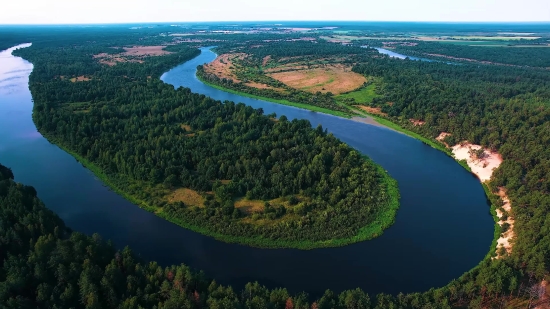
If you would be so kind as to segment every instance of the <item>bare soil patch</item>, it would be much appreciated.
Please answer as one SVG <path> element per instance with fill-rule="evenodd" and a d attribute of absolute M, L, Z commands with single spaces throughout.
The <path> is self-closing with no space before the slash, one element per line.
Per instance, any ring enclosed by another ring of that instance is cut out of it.
<path fill-rule="evenodd" d="M 445 132 L 441 132 L 439 136 L 437 137 L 436 138 L 437 141 L 442 142 L 446 147 L 450 147 L 449 146 L 448 144 L 444 142 L 444 140 L 446 137 L 451 135 L 451 133 Z"/>
<path fill-rule="evenodd" d="M 512 245 L 511 241 L 515 236 L 513 228 L 514 226 L 514 219 L 511 214 L 511 204 L 505 189 L 501 187 L 498 193 L 503 202 L 502 208 L 506 211 L 507 215 L 506 221 L 502 219 L 504 214 L 500 209 L 496 208 L 497 216 L 500 220 L 498 223 L 502 227 L 506 222 L 508 225 L 508 229 L 503 233 L 501 235 L 497 241 L 497 245 L 496 249 L 497 255 L 497 259 L 502 257 L 499 252 L 501 248 L 504 248 L 509 255 L 512 250 Z"/>
<path fill-rule="evenodd" d="M 354 105 L 354 107 L 358 108 L 367 112 L 367 113 L 384 116 L 387 116 L 387 114 L 383 112 L 382 112 L 380 107 L 372 107 L 361 105 Z"/>
<path fill-rule="evenodd" d="M 410 122 L 415 126 L 421 126 L 425 124 L 425 121 L 420 120 L 416 119 L 409 119 Z"/>
<path fill-rule="evenodd" d="M 75 82 L 80 82 L 89 81 L 92 79 L 84 76 L 77 76 L 79 77 L 74 77 L 69 80 L 74 83 Z"/>
<path fill-rule="evenodd" d="M 162 50 L 167 46 L 135 46 L 131 47 L 123 47 L 126 52 L 122 53 L 123 55 L 128 56 L 159 56 L 169 54 L 173 53 L 168 51 Z"/>
<path fill-rule="evenodd" d="M 466 160 L 473 173 L 483 182 L 490 180 L 494 169 L 498 168 L 503 161 L 501 155 L 495 152 L 483 149 L 480 145 L 475 145 L 464 141 L 463 143 L 453 146 L 452 151 L 456 159 L 461 160 Z"/>
<path fill-rule="evenodd" d="M 475 145 L 464 141 L 463 143 L 453 146 L 452 151 L 456 159 L 462 160 L 466 160 L 473 173 L 483 182 L 487 182 L 491 179 L 494 169 L 498 168 L 503 161 L 500 154 L 484 149 L 479 145 Z M 506 193 L 505 188 L 500 187 L 498 194 L 503 202 L 502 208 L 506 212 L 507 216 L 506 220 L 503 220 L 504 213 L 500 209 L 496 208 L 497 217 L 501 220 L 497 223 L 501 226 L 507 224 L 508 228 L 504 233 L 503 232 L 497 241 L 496 253 L 497 253 L 496 259 L 503 257 L 500 253 L 501 248 L 504 248 L 508 254 L 511 253 L 513 244 L 514 232 L 514 219 L 512 215 L 512 210 L 511 203 Z"/>
<path fill-rule="evenodd" d="M 352 91 L 362 86 L 367 81 L 365 77 L 361 75 L 351 71 L 351 68 L 339 64 L 337 65 L 330 65 L 325 68 L 318 68 L 268 74 L 268 76 L 272 77 L 293 88 L 307 91 L 313 93 L 320 92 L 325 93 L 330 92 L 334 94 L 339 94 Z"/>
<path fill-rule="evenodd" d="M 178 202 L 183 202 L 187 206 L 193 206 L 204 207 L 204 199 L 197 191 L 186 188 L 180 188 L 175 190 L 166 196 L 167 200 L 171 203 Z"/>
<path fill-rule="evenodd" d="M 223 54 L 219 56 L 212 62 L 208 64 L 204 65 L 204 70 L 206 73 L 215 75 L 221 78 L 232 80 L 235 82 L 240 82 L 236 76 L 232 71 L 231 67 L 234 67 L 233 59 L 238 59 L 242 60 L 247 55 L 243 53 L 236 53 L 234 54 Z"/>

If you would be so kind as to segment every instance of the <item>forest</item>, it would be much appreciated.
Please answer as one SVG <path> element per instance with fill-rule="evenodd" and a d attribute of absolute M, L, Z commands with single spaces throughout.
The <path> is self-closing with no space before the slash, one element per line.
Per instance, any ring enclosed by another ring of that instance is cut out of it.
<path fill-rule="evenodd" d="M 184 45 L 170 45 L 165 50 L 172 53 L 154 57 L 125 56 L 119 49 L 100 44 L 78 45 L 69 50 L 58 43 L 39 42 L 17 53 L 35 64 L 30 79 L 30 88 L 35 103 L 33 117 L 40 132 L 75 155 L 103 177 L 105 181 L 133 202 L 177 224 L 228 242 L 237 242 L 260 247 L 291 247 L 305 249 L 343 245 L 376 237 L 393 223 L 399 205 L 397 183 L 381 168 L 319 127 L 315 128 L 306 120 L 287 120 L 285 116 L 263 115 L 263 111 L 231 102 L 222 103 L 182 88 L 176 90 L 159 80 L 160 75 L 168 69 L 197 55 L 200 50 Z M 98 61 L 97 54 L 113 55 L 126 61 L 108 65 Z M 87 80 L 69 81 L 81 75 Z"/>
<path fill-rule="evenodd" d="M 479 46 L 471 46 L 459 44 L 430 42 L 418 42 L 416 46 L 397 46 L 396 49 L 401 52 L 420 56 L 441 55 L 454 57 L 495 63 L 500 64 L 535 67 L 546 68 L 550 68 L 550 48 L 546 47 L 549 42 L 544 41 L 544 47 L 538 47 L 532 45 L 529 47 L 521 46 L 515 47 L 515 45 L 522 43 L 514 42 L 514 46 L 507 42 L 502 44 L 509 44 L 511 46 L 497 46 L 493 47 Z M 534 44 L 534 42 L 529 42 L 529 44 Z"/>
<path fill-rule="evenodd" d="M 358 289 L 350 290 L 337 294 L 328 289 L 319 299 L 313 299 L 303 292 L 292 296 L 285 288 L 269 289 L 256 282 L 246 284 L 242 289 L 218 284 L 203 273 L 183 265 L 162 266 L 153 261 L 143 261 L 127 247 L 119 250 L 109 241 L 104 241 L 99 234 L 88 236 L 70 230 L 58 216 L 51 211 L 39 200 L 35 188 L 14 182 L 12 170 L 0 164 L 0 304 L 7 309 L 54 308 L 227 308 L 333 309 L 438 308 L 443 309 L 462 304 L 478 309 L 488 299 L 501 295 L 498 304 L 531 304 L 539 291 L 526 285 L 532 281 L 521 282 L 520 274 L 503 261 L 488 262 L 482 271 L 475 271 L 443 288 L 422 293 L 391 295 L 385 294 L 369 295 Z M 483 286 L 483 292 L 479 294 L 478 286 Z"/>
<path fill-rule="evenodd" d="M 375 54 L 356 57 L 353 71 L 368 76 L 375 76 L 377 81 L 376 94 L 369 106 L 380 108 L 389 120 L 432 140 L 442 132 L 453 133 L 445 140 L 449 145 L 466 140 L 499 152 L 505 160 L 488 184 L 492 192 L 503 186 L 511 200 L 517 238 L 511 255 L 499 260 L 484 259 L 478 266 L 445 286 L 420 293 L 370 296 L 358 290 L 348 291 L 338 295 L 328 291 L 320 299 L 312 300 L 303 295 L 289 296 L 284 302 L 276 302 L 278 290 L 268 290 L 256 284 L 246 285 L 246 293 L 235 292 L 230 287 L 197 290 L 200 301 L 206 301 L 211 294 L 220 295 L 224 302 L 200 303 L 204 307 L 223 308 L 504 308 L 530 307 L 540 295 L 540 282 L 547 278 L 550 267 L 550 241 L 547 236 L 550 225 L 550 151 L 546 145 L 550 145 L 550 71 L 532 68 L 541 64 L 537 58 L 524 57 L 516 65 L 530 66 L 524 68 L 463 63 L 456 65 L 393 59 Z M 36 104 L 34 116 L 39 129 L 49 138 L 82 158 L 95 155 L 95 165 L 109 173 L 124 171 L 124 177 L 110 180 L 137 196 L 143 190 L 141 198 L 149 198 L 148 204 L 163 198 L 163 194 L 173 189 L 172 181 L 178 186 L 188 179 L 179 175 L 166 180 L 172 170 L 152 173 L 146 168 L 174 155 L 155 151 L 165 146 L 169 139 L 155 138 L 171 134 L 182 136 L 179 149 L 183 149 L 187 137 L 207 137 L 214 141 L 225 137 L 234 142 L 237 133 L 244 133 L 230 124 L 232 119 L 247 119 L 251 127 L 257 123 L 261 125 L 255 133 L 259 136 L 280 124 L 301 132 L 300 139 L 320 138 L 330 145 L 331 137 L 321 129 L 305 129 L 306 123 L 273 117 L 236 104 L 220 104 L 202 96 L 194 96 L 184 89 L 173 91 L 152 77 L 178 63 L 193 56 L 195 46 L 174 45 L 167 48 L 177 53 L 157 58 L 149 58 L 140 66 L 134 63 L 120 63 L 110 68 L 98 64 L 90 55 L 109 51 L 109 47 L 133 44 L 135 36 L 114 36 L 110 39 L 115 45 L 84 45 L 78 42 L 91 40 L 93 34 L 65 38 L 63 44 L 81 44 L 73 50 L 56 48 L 60 42 L 38 37 L 32 48 L 15 52 L 36 64 L 31 78 L 31 88 Z M 170 113 L 171 108 L 181 104 L 165 93 L 177 93 L 176 98 L 190 100 L 189 105 L 200 104 L 214 116 L 200 122 L 186 121 L 192 117 L 180 110 L 179 115 Z M 219 204 L 212 207 L 197 208 L 203 213 L 223 208 L 220 197 L 225 195 L 224 188 L 232 186 L 220 165 L 211 184 L 213 197 L 205 204 Z M 109 82 L 94 78 L 87 82 L 73 83 L 58 78 L 60 71 L 69 76 L 85 74 L 110 77 Z M 133 298 L 137 305 L 147 295 L 144 288 L 133 294 L 125 289 L 135 287 L 124 284 L 114 293 L 127 293 L 117 299 Z M 495 48 L 489 61 L 507 63 L 510 48 Z M 36 51 L 39 47 L 55 56 L 55 62 L 47 63 Z M 169 123 L 176 118 L 175 125 L 148 131 L 148 124 Z M 164 39 L 150 35 L 141 44 L 162 44 Z M 10 180 L 0 185 L 0 197 L 11 186 L 18 187 Z M 21 231 L 2 224 L 2 233 L 15 235 Z M 292 202 L 304 205 L 309 202 L 300 194 L 295 194 Z M 34 296 L 19 296 L 18 292 L 0 292 L 19 300 Z M 19 288 L 32 284 L 13 275 Z M 129 144 L 135 134 L 148 143 Z M 426 121 L 423 126 L 415 126 L 410 123 L 410 118 Z M 368 161 L 353 161 L 352 150 L 347 151 L 349 161 L 369 165 Z M 124 118 L 135 113 L 148 120 L 142 122 L 136 118 Z M 261 215 L 277 217 L 277 207 L 270 207 L 272 215 L 267 213 Z M 134 96 L 144 103 L 126 104 Z M 197 163 L 192 155 L 186 158 L 186 164 Z M 131 145 L 141 147 L 137 153 L 129 151 Z M 173 213 L 172 206 L 166 204 L 161 209 Z M 128 91 L 119 91 L 116 85 L 128 86 Z M 0 278 L 3 285 L 6 272 L 3 268 Z M 149 178 L 145 180 L 132 179 L 133 175 Z M 257 155 L 265 152 L 260 148 L 253 148 Z M 21 274 L 30 274 L 27 270 L 14 269 Z M 51 278 L 56 285 L 67 282 Z M 171 293 L 159 293 L 154 297 L 165 297 Z M 241 112 L 240 118 L 232 118 L 237 110 Z M 270 192 L 255 191 L 270 198 Z M 247 36 L 234 36 L 236 42 Z M 274 164 L 266 159 L 259 164 Z M 191 294 L 186 285 L 181 291 Z M 164 192 L 159 196 L 153 196 L 152 192 Z M 194 307 L 192 302 L 180 307 Z M 122 135 L 107 132 L 114 129 Z M 2 169 L 3 176 L 12 174 Z M 156 158 L 148 163 L 145 157 Z M 61 136 L 56 136 L 56 132 L 66 132 Z M 128 142 L 128 149 L 120 147 Z"/>
<path fill-rule="evenodd" d="M 506 259 L 506 263 L 517 276 L 517 282 L 529 282 L 546 279 L 549 268 L 550 243 L 546 236 L 550 206 L 550 181 L 547 176 L 550 172 L 550 151 L 544 145 L 550 145 L 550 72 L 534 67 L 547 65 L 546 48 L 528 48 L 493 47 L 489 48 L 433 43 L 418 43 L 418 50 L 427 47 L 463 52 L 451 55 L 458 57 L 471 57 L 479 60 L 512 65 L 497 65 L 462 62 L 454 64 L 393 59 L 386 56 L 360 54 L 355 56 L 353 71 L 377 79 L 376 95 L 368 106 L 380 109 L 386 119 L 433 141 L 442 132 L 452 133 L 444 140 L 447 144 L 454 145 L 466 140 L 500 153 L 505 160 L 488 184 L 490 191 L 495 192 L 504 187 L 513 203 L 512 213 L 516 221 L 515 230 L 517 234 L 512 253 Z M 494 280 L 503 284 L 491 301 L 486 298 L 486 286 L 476 291 L 483 297 L 479 304 L 499 306 L 508 301 L 497 295 L 504 292 L 504 282 L 511 282 L 511 273 L 494 272 Z M 460 288 L 476 286 L 479 282 L 466 275 L 458 281 Z M 493 262 L 484 262 L 475 271 L 488 272 Z M 413 125 L 409 119 L 416 119 L 426 122 L 420 126 Z M 402 50 L 417 50 L 415 47 L 402 47 Z M 261 55 L 266 55 L 270 52 L 264 50 Z M 276 55 L 279 49 L 273 49 Z"/>
<path fill-rule="evenodd" d="M 249 39 L 245 41 L 234 40 L 226 42 L 215 48 L 216 52 L 221 55 L 228 55 L 231 59 L 230 67 L 231 73 L 235 75 L 235 79 L 220 76 L 211 70 L 206 70 L 204 66 L 199 66 L 197 76 L 206 83 L 235 91 L 240 94 L 269 98 L 273 101 L 281 104 L 296 105 L 291 103 L 299 103 L 321 108 L 322 112 L 348 117 L 352 114 L 348 106 L 339 103 L 328 86 L 320 91 L 310 91 L 313 87 L 328 84 L 335 78 L 346 78 L 342 76 L 330 76 L 328 81 L 322 81 L 324 76 L 318 76 L 319 72 L 309 72 L 310 69 L 322 69 L 329 71 L 337 66 L 340 70 L 355 63 L 358 55 L 373 55 L 378 53 L 373 49 L 335 44 L 309 37 L 295 38 L 264 39 Z M 287 85 L 269 75 L 270 72 L 303 72 L 306 68 L 309 79 L 320 79 L 320 84 L 300 89 Z M 347 92 L 360 89 L 363 85 L 361 83 Z M 234 56 L 244 53 L 244 57 Z"/>

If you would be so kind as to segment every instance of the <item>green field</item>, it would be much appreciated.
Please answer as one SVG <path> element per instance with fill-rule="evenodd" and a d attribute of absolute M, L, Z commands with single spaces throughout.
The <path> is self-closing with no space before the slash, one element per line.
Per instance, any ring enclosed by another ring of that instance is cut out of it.
<path fill-rule="evenodd" d="M 360 104 L 371 103 L 374 98 L 380 96 L 375 93 L 376 84 L 372 83 L 368 85 L 368 86 L 361 89 L 360 90 L 351 92 L 344 94 L 339 95 L 335 97 L 337 101 L 341 101 L 344 99 L 354 99 L 356 103 Z"/>

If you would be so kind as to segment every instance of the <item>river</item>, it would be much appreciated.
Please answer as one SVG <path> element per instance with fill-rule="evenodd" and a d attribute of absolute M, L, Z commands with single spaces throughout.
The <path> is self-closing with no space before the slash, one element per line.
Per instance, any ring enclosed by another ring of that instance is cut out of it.
<path fill-rule="evenodd" d="M 28 88 L 28 77 L 34 67 L 31 63 L 10 54 L 13 48 L 0 53 L 0 163 L 12 168 L 17 181 L 34 186 L 40 198 L 74 230 L 88 234 L 97 233 L 121 247 L 128 245 L 144 259 L 157 261 L 163 265 L 184 263 L 202 271 L 220 283 L 234 285 L 238 291 L 248 281 L 257 281 L 270 287 L 284 286 L 293 293 L 305 291 L 317 296 L 327 289 L 338 291 L 359 287 L 370 293 L 390 293 L 423 291 L 435 286 L 442 286 L 478 264 L 488 251 L 493 237 L 493 223 L 482 187 L 477 179 L 445 154 L 404 135 L 387 129 L 328 115 L 243 97 L 217 90 L 203 84 L 195 76 L 196 66 L 212 61 L 215 57 L 214 53 L 204 48 L 201 55 L 165 73 L 161 79 L 177 87 L 182 86 L 220 100 L 232 100 L 263 108 L 265 112 L 295 118 L 308 119 L 314 126 L 320 124 L 341 139 L 383 166 L 398 181 L 401 194 L 401 206 L 394 225 L 376 239 L 343 247 L 305 251 L 290 249 L 260 249 L 224 243 L 179 227 L 133 205 L 107 188 L 89 171 L 68 154 L 42 137 L 32 121 L 32 98 Z"/>

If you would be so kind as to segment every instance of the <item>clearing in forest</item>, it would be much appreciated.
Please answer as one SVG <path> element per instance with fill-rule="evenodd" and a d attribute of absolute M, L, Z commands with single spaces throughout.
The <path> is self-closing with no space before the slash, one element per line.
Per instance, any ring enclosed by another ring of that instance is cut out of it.
<path fill-rule="evenodd" d="M 330 92 L 334 94 L 339 94 L 352 91 L 362 86 L 367 81 L 365 77 L 357 73 L 352 72 L 350 68 L 339 64 L 309 69 L 267 74 L 271 77 L 293 88 L 313 93 L 320 92 L 325 93 Z"/>
<path fill-rule="evenodd" d="M 242 60 L 247 55 L 243 53 L 235 53 L 233 54 L 223 54 L 219 56 L 212 62 L 204 65 L 204 69 L 205 73 L 210 74 L 216 75 L 221 79 L 226 78 L 224 79 L 232 80 L 235 82 L 240 82 L 240 81 L 233 72 L 234 66 L 234 62 L 233 64 L 234 59 L 238 59 Z"/>
<path fill-rule="evenodd" d="M 99 63 L 105 64 L 109 66 L 113 66 L 117 64 L 117 63 L 128 62 L 143 63 L 142 58 L 146 57 L 155 56 L 159 56 L 173 53 L 168 51 L 162 50 L 167 46 L 134 46 L 132 47 L 122 47 L 126 51 L 118 54 L 111 54 L 103 53 L 97 54 L 93 56 L 95 59 L 99 59 Z"/>
<path fill-rule="evenodd" d="M 191 206 L 204 207 L 204 198 L 196 191 L 191 189 L 185 188 L 180 188 L 173 191 L 167 195 L 167 199 L 169 203 L 179 202 L 183 202 L 187 206 Z"/>

